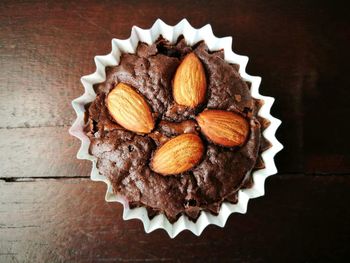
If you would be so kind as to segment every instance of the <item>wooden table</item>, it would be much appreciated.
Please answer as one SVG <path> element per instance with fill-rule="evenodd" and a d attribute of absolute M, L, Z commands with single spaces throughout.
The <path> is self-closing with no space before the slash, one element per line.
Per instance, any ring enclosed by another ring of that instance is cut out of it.
<path fill-rule="evenodd" d="M 0 2 L 0 195 L 0 262 L 71 262 L 138 261 L 173 261 L 196 262 L 218 261 L 257 262 L 344 262 L 350 251 L 350 141 L 349 137 L 350 93 L 349 77 L 350 67 L 350 18 L 345 4 L 317 1 L 189 1 L 42 1 L 4 1 Z M 233 35 L 235 52 L 249 56 L 248 73 L 262 76 L 261 93 L 277 98 L 272 113 L 284 122 L 276 135 L 286 148 L 276 157 L 279 174 L 267 180 L 265 197 L 250 201 L 247 215 L 233 214 L 223 229 L 211 225 L 199 238 L 185 231 L 172 241 L 162 229 L 146 235 L 139 220 L 123 221 L 121 204 L 104 202 L 105 184 L 92 182 L 88 177 L 91 165 L 88 161 L 79 161 L 75 157 L 80 142 L 67 133 L 75 115 L 69 103 L 83 92 L 79 78 L 94 71 L 93 56 L 109 52 L 112 37 L 127 38 L 133 25 L 149 28 L 158 17 L 172 25 L 185 17 L 197 28 L 210 22 L 217 37 Z"/>

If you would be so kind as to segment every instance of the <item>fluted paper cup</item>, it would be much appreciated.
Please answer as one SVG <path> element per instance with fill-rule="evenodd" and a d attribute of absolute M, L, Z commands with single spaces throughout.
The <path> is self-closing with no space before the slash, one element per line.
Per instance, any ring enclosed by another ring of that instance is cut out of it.
<path fill-rule="evenodd" d="M 96 181 L 101 181 L 107 183 L 107 190 L 105 198 L 107 202 L 119 202 L 124 206 L 123 215 L 123 220 L 136 219 L 140 219 L 143 223 L 145 231 L 148 233 L 157 229 L 164 229 L 172 239 L 183 230 L 188 230 L 192 232 L 196 235 L 200 235 L 207 226 L 212 224 L 223 227 L 230 215 L 235 212 L 242 213 L 246 213 L 247 209 L 248 200 L 254 198 L 264 195 L 264 184 L 267 177 L 278 172 L 274 162 L 274 155 L 284 147 L 275 139 L 275 132 L 282 122 L 270 115 L 270 110 L 275 98 L 263 96 L 259 93 L 260 77 L 248 75 L 245 70 L 248 61 L 248 57 L 235 54 L 232 50 L 232 37 L 227 37 L 219 38 L 215 37 L 209 24 L 201 28 L 197 29 L 193 28 L 185 18 L 174 26 L 167 25 L 162 20 L 158 19 L 150 29 L 142 29 L 136 26 L 132 27 L 130 38 L 123 40 L 112 38 L 112 50 L 109 54 L 102 56 L 95 56 L 96 71 L 92 74 L 84 76 L 80 78 L 85 90 L 84 94 L 72 101 L 72 105 L 77 115 L 77 118 L 70 129 L 70 133 L 81 140 L 81 146 L 77 154 L 78 159 L 92 160 L 91 180 Z M 115 66 L 119 64 L 121 53 L 135 53 L 138 43 L 143 42 L 150 45 L 156 41 L 160 35 L 172 43 L 175 43 L 180 35 L 183 35 L 188 45 L 193 45 L 200 41 L 204 40 L 210 51 L 224 50 L 224 57 L 227 62 L 239 65 L 239 73 L 244 80 L 251 83 L 251 93 L 252 97 L 265 101 L 263 105 L 259 111 L 258 115 L 270 121 L 271 124 L 263 131 L 263 135 L 273 146 L 260 154 L 265 164 L 265 168 L 252 173 L 254 184 L 251 188 L 239 190 L 238 201 L 235 205 L 228 202 L 222 203 L 218 216 L 202 210 L 199 217 L 195 222 L 191 221 L 184 215 L 180 216 L 178 220 L 174 223 L 170 223 L 164 214 L 160 214 L 151 219 L 148 216 L 146 208 L 140 207 L 131 209 L 126 199 L 122 196 L 117 195 L 113 192 L 112 185 L 106 177 L 100 175 L 96 166 L 97 159 L 93 156 L 89 154 L 89 149 L 90 141 L 84 131 L 85 123 L 84 124 L 85 105 L 97 98 L 92 85 L 105 81 L 106 77 L 105 68 L 108 66 Z"/>

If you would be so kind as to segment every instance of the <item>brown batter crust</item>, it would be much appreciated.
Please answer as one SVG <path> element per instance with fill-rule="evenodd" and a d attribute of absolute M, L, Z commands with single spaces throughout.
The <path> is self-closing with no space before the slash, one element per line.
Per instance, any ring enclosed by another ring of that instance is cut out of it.
<path fill-rule="evenodd" d="M 96 100 L 88 107 L 88 120 L 87 133 L 91 139 L 90 152 L 98 158 L 97 166 L 101 174 L 109 178 L 115 192 L 126 197 L 131 206 L 146 206 L 150 216 L 163 212 L 172 223 L 183 213 L 195 221 L 202 209 L 217 214 L 223 201 L 237 202 L 238 189 L 252 185 L 251 172 L 255 167 L 260 168 L 265 167 L 258 157 L 262 145 L 266 148 L 268 144 L 261 135 L 261 130 L 268 125 L 263 119 L 257 117 L 257 112 L 263 103 L 251 97 L 248 83 L 241 78 L 238 72 L 238 66 L 227 63 L 223 58 L 223 51 L 209 52 L 204 42 L 197 43 L 194 47 L 187 46 L 182 37 L 173 45 L 161 38 L 150 46 L 140 42 L 136 54 L 122 54 L 119 66 L 106 68 L 106 81 L 94 87 L 97 95 Z M 120 82 L 130 85 L 143 95 L 150 107 L 156 120 L 156 128 L 151 134 L 143 135 L 128 131 L 118 125 L 109 114 L 105 101 L 107 94 Z M 200 134 L 205 145 L 205 152 L 201 162 L 192 169 L 179 175 L 163 176 L 152 171 L 149 164 L 156 148 L 174 136 L 188 132 Z M 224 110 L 239 113 L 247 119 L 250 125 L 249 137 L 243 146 L 228 148 L 214 144 L 201 134 L 195 119 L 195 115 L 207 108 Z M 208 83 L 206 102 L 192 110 L 176 104 L 172 97 L 172 80 L 176 70 L 184 56 L 192 51 L 199 57 L 205 69 Z"/>

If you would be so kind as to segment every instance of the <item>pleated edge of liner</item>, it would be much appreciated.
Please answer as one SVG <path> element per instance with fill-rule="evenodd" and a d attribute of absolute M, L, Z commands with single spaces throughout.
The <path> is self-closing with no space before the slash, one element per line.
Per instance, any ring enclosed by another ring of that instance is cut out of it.
<path fill-rule="evenodd" d="M 262 79 L 257 76 L 251 76 L 245 72 L 246 66 L 248 62 L 248 57 L 239 55 L 232 51 L 232 37 L 228 37 L 218 38 L 214 36 L 211 25 L 208 24 L 198 29 L 193 28 L 185 18 L 173 27 L 166 24 L 158 18 L 150 29 L 143 29 L 136 26 L 132 27 L 131 34 L 128 39 L 122 40 L 116 38 L 112 39 L 112 49 L 109 54 L 101 56 L 95 56 L 96 72 L 82 77 L 81 82 L 84 87 L 84 94 L 72 101 L 72 105 L 76 113 L 77 117 L 72 126 L 69 130 L 70 134 L 80 139 L 81 145 L 77 155 L 77 159 L 83 159 L 92 161 L 91 181 L 101 181 L 107 183 L 107 189 L 105 199 L 109 202 L 120 202 L 123 206 L 123 220 L 138 219 L 142 221 L 146 234 L 158 229 L 164 229 L 172 239 L 184 230 L 189 230 L 195 235 L 199 236 L 207 226 L 211 224 L 223 227 L 231 214 L 235 212 L 246 214 L 249 199 L 265 195 L 265 181 L 267 177 L 277 173 L 277 169 L 274 162 L 274 156 L 283 149 L 282 144 L 276 139 L 275 135 L 277 128 L 281 125 L 281 121 L 270 114 L 270 110 L 274 102 L 274 98 L 261 95 L 258 90 Z M 99 174 L 98 170 L 96 166 L 97 158 L 89 154 L 90 141 L 84 131 L 85 124 L 84 119 L 85 109 L 85 105 L 91 102 L 97 97 L 92 86 L 105 81 L 106 77 L 105 67 L 110 66 L 115 66 L 119 64 L 121 53 L 135 53 L 139 41 L 149 45 L 153 43 L 161 36 L 174 44 L 179 36 L 183 35 L 186 42 L 191 46 L 200 41 L 204 40 L 210 51 L 220 50 L 224 50 L 224 57 L 227 62 L 239 65 L 239 72 L 243 80 L 247 81 L 251 83 L 251 94 L 253 98 L 263 100 L 263 104 L 257 115 L 269 120 L 270 124 L 262 133 L 265 138 L 271 143 L 271 147 L 260 154 L 265 164 L 265 168 L 253 171 L 252 174 L 254 182 L 253 187 L 239 190 L 238 201 L 235 205 L 228 202 L 223 202 L 217 216 L 205 211 L 202 211 L 196 222 L 192 222 L 185 215 L 181 215 L 177 221 L 173 223 L 169 222 L 165 215 L 160 214 L 150 219 L 145 207 L 130 208 L 128 202 L 121 196 L 116 195 L 113 191 L 111 184 L 107 178 Z"/>

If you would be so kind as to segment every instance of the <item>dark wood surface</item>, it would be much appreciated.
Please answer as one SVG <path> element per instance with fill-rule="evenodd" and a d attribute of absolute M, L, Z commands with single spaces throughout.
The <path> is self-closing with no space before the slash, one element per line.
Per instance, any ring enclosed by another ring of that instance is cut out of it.
<path fill-rule="evenodd" d="M 204 262 L 208 261 L 247 262 L 347 262 L 350 252 L 350 142 L 349 138 L 350 86 L 348 79 L 350 55 L 350 19 L 346 2 L 327 1 L 187 1 L 26 1 L 0 1 L 0 262 L 56 262 L 157 261 Z M 271 113 L 284 122 L 276 135 L 286 148 L 275 159 L 280 173 L 267 180 L 265 197 L 250 201 L 247 215 L 233 214 L 224 229 L 210 226 L 199 238 L 185 231 L 172 241 L 161 229 L 146 235 L 139 220 L 123 221 L 120 204 L 104 202 L 105 185 L 88 180 L 91 163 L 74 158 L 80 143 L 67 132 L 75 116 L 69 102 L 83 92 L 79 78 L 94 71 L 93 56 L 110 52 L 111 38 L 127 38 L 133 24 L 148 29 L 158 17 L 172 25 L 186 17 L 197 28 L 210 23 L 217 36 L 234 36 L 233 48 L 237 53 L 250 56 L 247 73 L 262 76 L 261 93 L 277 98 Z"/>

